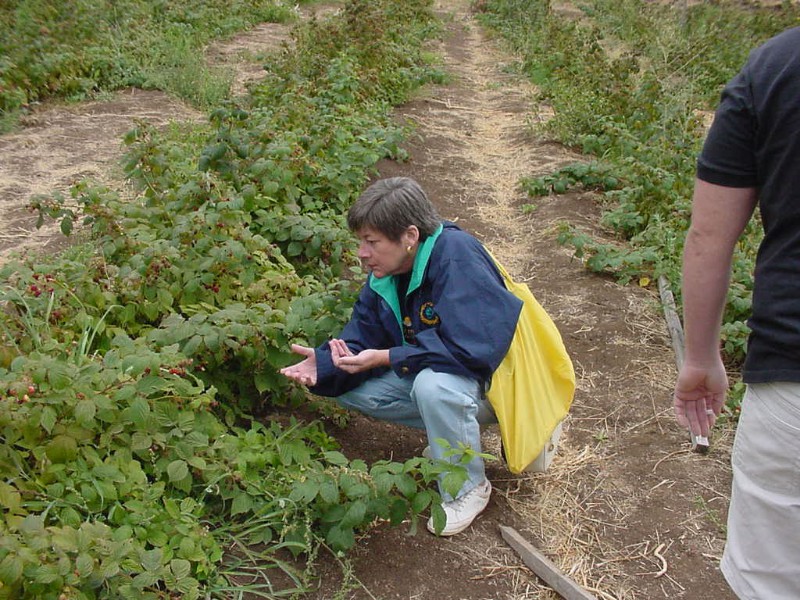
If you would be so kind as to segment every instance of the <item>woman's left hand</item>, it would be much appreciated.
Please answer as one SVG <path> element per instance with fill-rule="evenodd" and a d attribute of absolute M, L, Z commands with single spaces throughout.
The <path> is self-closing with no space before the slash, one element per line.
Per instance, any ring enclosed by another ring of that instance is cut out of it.
<path fill-rule="evenodd" d="M 364 350 L 357 354 L 352 352 L 343 340 L 339 339 L 334 339 L 329 342 L 333 364 L 338 368 L 348 373 L 353 374 L 372 369 L 377 367 L 389 365 L 389 350 L 380 350 L 370 349 Z"/>

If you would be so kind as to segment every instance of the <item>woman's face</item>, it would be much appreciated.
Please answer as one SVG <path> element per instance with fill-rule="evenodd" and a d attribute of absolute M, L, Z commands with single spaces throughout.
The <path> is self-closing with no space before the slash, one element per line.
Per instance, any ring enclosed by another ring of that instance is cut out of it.
<path fill-rule="evenodd" d="M 401 237 L 399 241 L 393 241 L 380 232 L 368 227 L 361 229 L 357 234 L 360 241 L 358 256 L 364 266 L 377 278 L 405 273 L 412 270 L 417 245 L 418 235 L 417 227 L 411 226 Z"/>

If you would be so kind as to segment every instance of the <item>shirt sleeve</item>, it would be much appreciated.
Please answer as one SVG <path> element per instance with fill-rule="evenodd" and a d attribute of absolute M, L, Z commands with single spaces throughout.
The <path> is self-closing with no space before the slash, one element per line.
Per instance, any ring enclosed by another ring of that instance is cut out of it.
<path fill-rule="evenodd" d="M 354 353 L 373 348 L 389 348 L 397 343 L 388 332 L 386 325 L 380 321 L 380 313 L 375 305 L 381 300 L 364 285 L 354 306 L 351 317 L 339 336 Z M 315 356 L 317 364 L 317 384 L 309 388 L 310 392 L 323 396 L 335 397 L 355 388 L 364 381 L 385 372 L 387 368 L 380 368 L 353 374 L 348 373 L 334 366 L 328 341 L 315 348 Z"/>
<path fill-rule="evenodd" d="M 710 183 L 730 187 L 754 187 L 758 185 L 758 178 L 756 154 L 756 138 L 758 125 L 753 106 L 752 91 L 747 66 L 731 80 L 722 92 L 720 103 L 697 163 L 697 178 Z"/>

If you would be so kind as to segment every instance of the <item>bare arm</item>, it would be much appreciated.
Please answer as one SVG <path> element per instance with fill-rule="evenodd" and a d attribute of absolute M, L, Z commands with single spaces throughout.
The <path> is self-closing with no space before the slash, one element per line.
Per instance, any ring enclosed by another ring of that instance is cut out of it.
<path fill-rule="evenodd" d="M 754 188 L 732 188 L 715 185 L 698 179 L 695 184 L 692 219 L 684 250 L 683 265 L 683 295 L 685 338 L 685 359 L 677 381 L 674 400 L 677 420 L 697 435 L 706 435 L 723 406 L 728 383 L 719 349 L 721 321 L 730 279 L 731 264 L 734 247 L 756 206 L 758 191 Z"/>

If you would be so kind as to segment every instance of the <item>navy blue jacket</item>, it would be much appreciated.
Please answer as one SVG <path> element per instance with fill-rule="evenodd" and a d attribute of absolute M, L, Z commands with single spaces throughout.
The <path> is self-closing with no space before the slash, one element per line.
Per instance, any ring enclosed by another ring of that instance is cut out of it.
<path fill-rule="evenodd" d="M 397 291 L 397 275 L 377 278 L 370 274 L 353 309 L 352 316 L 340 336 L 354 353 L 367 349 L 390 349 L 391 367 L 399 377 L 412 377 L 425 368 L 470 377 L 485 383 L 505 356 L 513 338 L 522 302 L 507 290 L 493 260 L 479 241 L 452 223 L 446 222 L 419 246 L 402 309 Z M 328 343 L 315 349 L 317 365 L 317 383 L 310 391 L 323 396 L 338 396 L 356 387 L 365 379 L 382 374 L 387 367 L 350 375 L 333 366 Z"/>

